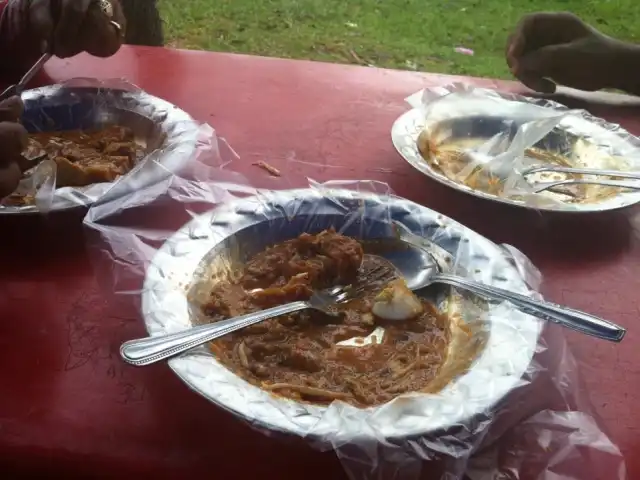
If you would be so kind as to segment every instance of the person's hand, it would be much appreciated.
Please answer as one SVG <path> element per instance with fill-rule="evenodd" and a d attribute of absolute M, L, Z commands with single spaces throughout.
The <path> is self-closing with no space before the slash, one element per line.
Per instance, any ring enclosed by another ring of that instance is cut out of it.
<path fill-rule="evenodd" d="M 17 187 L 22 176 L 22 172 L 19 166 L 19 162 L 21 154 L 27 146 L 27 132 L 23 126 L 18 122 L 22 114 L 23 108 L 23 103 L 19 97 L 12 97 L 8 99 L 0 102 L 0 199 L 5 197 L 12 193 Z"/>
<path fill-rule="evenodd" d="M 95 56 L 104 57 L 112 55 L 117 52 L 123 41 L 126 27 L 126 23 L 121 6 L 118 0 L 21 0 L 28 23 L 28 30 L 39 41 L 43 48 L 46 44 L 52 53 L 61 58 L 71 57 L 81 52 L 85 51 Z M 110 22 L 118 23 L 119 27 Z"/>
<path fill-rule="evenodd" d="M 507 63 L 515 77 L 531 89 L 545 93 L 554 93 L 557 84 L 588 91 L 593 91 L 612 86 L 612 71 L 619 69 L 612 63 L 617 60 L 616 55 L 620 42 L 606 36 L 587 24 L 571 13 L 535 13 L 522 18 L 512 35 L 508 38 L 506 55 Z"/>

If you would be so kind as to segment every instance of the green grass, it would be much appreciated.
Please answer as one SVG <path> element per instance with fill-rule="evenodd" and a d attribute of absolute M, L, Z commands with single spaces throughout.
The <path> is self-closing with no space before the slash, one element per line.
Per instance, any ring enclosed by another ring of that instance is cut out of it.
<path fill-rule="evenodd" d="M 509 3 L 495 0 L 160 0 L 160 7 L 165 23 L 167 43 L 175 47 L 255 54 L 259 55 L 316 60 L 445 73 L 509 78 L 503 55 L 506 36 L 523 14 L 536 11 L 571 11 L 606 33 L 622 39 L 640 42 L 640 0 L 513 0 Z M 474 49 L 475 56 L 467 56 L 453 51 L 458 46 Z"/>

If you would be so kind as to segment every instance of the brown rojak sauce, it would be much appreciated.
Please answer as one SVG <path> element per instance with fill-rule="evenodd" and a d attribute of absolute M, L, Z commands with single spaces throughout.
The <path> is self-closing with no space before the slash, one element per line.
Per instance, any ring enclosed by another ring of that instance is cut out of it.
<path fill-rule="evenodd" d="M 110 182 L 127 173 L 132 169 L 143 154 L 142 148 L 136 144 L 133 131 L 128 127 L 114 125 L 105 128 L 89 131 L 70 131 L 33 133 L 29 135 L 28 144 L 20 166 L 26 176 L 30 175 L 31 169 L 44 160 L 56 162 L 56 187 L 82 187 L 97 183 Z M 5 200 L 4 204 L 16 206 L 34 204 L 33 196 L 14 193 Z"/>
<path fill-rule="evenodd" d="M 300 401 L 325 404 L 335 400 L 341 400 L 359 407 L 368 407 L 384 403 L 403 393 L 421 391 L 434 379 L 445 360 L 450 336 L 448 321 L 429 303 L 424 300 L 425 312 L 418 317 L 404 322 L 385 322 L 371 314 L 372 301 L 383 286 L 375 284 L 363 297 L 339 306 L 341 317 L 335 318 L 310 310 L 274 318 L 223 337 L 211 343 L 212 352 L 229 369 L 251 383 L 278 395 Z M 274 245 L 250 259 L 237 280 L 216 284 L 202 310 L 212 322 L 293 301 L 309 299 L 313 290 L 365 281 L 370 270 L 379 266 L 389 270 L 389 276 L 396 275 L 393 266 L 382 258 L 364 254 L 362 246 L 357 240 L 327 230 L 315 235 L 302 234 L 298 238 Z M 345 340 L 369 335 L 378 326 L 384 326 L 385 332 L 382 343 L 359 346 L 341 346 L 336 344 Z"/>

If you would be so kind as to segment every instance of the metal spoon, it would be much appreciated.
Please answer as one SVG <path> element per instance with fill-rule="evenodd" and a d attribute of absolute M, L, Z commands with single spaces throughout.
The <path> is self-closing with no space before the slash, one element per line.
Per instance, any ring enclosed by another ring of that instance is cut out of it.
<path fill-rule="evenodd" d="M 536 300 L 527 296 L 503 289 L 476 282 L 464 277 L 443 273 L 440 264 L 454 265 L 450 255 L 439 247 L 424 239 L 403 230 L 398 232 L 399 240 L 411 246 L 408 251 L 406 245 L 401 255 L 381 252 L 381 256 L 392 262 L 404 277 L 407 284 L 412 290 L 419 290 L 435 283 L 447 284 L 476 294 L 485 298 L 509 302 L 525 313 L 598 338 L 614 342 L 621 342 L 627 330 L 613 323 L 587 313 L 548 302 Z M 400 264 L 399 258 L 403 259 Z"/>
<path fill-rule="evenodd" d="M 587 313 L 548 302 L 539 301 L 527 296 L 503 289 L 476 282 L 463 277 L 440 273 L 437 265 L 434 261 L 431 265 L 424 265 L 427 275 L 425 286 L 435 283 L 444 283 L 479 295 L 486 298 L 500 300 L 509 302 L 525 313 L 601 339 L 620 343 L 626 333 L 625 329 L 613 323 Z"/>

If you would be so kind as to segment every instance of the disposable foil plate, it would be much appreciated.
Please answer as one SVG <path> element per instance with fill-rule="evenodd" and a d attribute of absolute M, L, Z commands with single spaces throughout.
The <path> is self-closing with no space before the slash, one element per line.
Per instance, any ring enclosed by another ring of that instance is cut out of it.
<path fill-rule="evenodd" d="M 95 129 L 116 124 L 131 128 L 135 136 L 135 140 L 143 149 L 145 155 L 137 164 L 142 164 L 151 156 L 170 171 L 176 171 L 186 165 L 196 151 L 199 125 L 187 113 L 168 102 L 139 90 L 124 90 L 99 86 L 78 86 L 62 84 L 28 90 L 23 93 L 24 109 L 22 123 L 29 132 Z M 95 184 L 78 188 L 65 187 L 55 189 L 46 200 L 49 212 L 81 207 L 87 207 L 110 189 L 114 182 Z M 42 211 L 37 205 L 22 206 L 0 206 L 0 214 L 32 214 Z M 147 185 L 155 180 L 139 175 L 136 184 Z"/>
<path fill-rule="evenodd" d="M 460 224 L 418 204 L 393 196 L 343 190 L 302 189 L 268 192 L 227 203 L 195 218 L 180 229 L 158 250 L 147 270 L 142 293 L 142 312 L 147 331 L 153 336 L 177 332 L 198 323 L 191 293 L 195 286 L 216 277 L 215 271 L 241 264 L 269 245 L 296 237 L 303 232 L 315 233 L 331 227 L 344 234 L 361 239 L 397 239 L 398 228 L 418 236 L 453 259 L 451 267 L 477 281 L 531 295 L 516 264 L 502 248 Z M 454 429 L 468 436 L 471 423 L 485 417 L 512 392 L 528 382 L 523 378 L 532 361 L 542 326 L 540 322 L 504 303 L 478 302 L 478 297 L 461 295 L 445 287 L 436 295 L 438 307 L 464 324 L 466 333 L 454 338 L 449 351 L 450 362 L 442 368 L 457 372 L 438 394 L 416 393 L 399 397 L 384 405 L 362 409 L 337 401 L 327 406 L 298 402 L 271 394 L 243 380 L 218 362 L 205 346 L 168 361 L 171 369 L 191 388 L 215 404 L 260 429 L 308 438 L 331 445 L 365 439 L 422 437 L 444 435 Z M 405 258 L 397 261 L 412 261 L 409 248 Z M 464 368 L 456 370 L 456 364 L 465 364 Z"/>
<path fill-rule="evenodd" d="M 577 213 L 609 211 L 629 207 L 640 202 L 640 191 L 607 187 L 585 186 L 585 197 L 578 200 L 557 189 L 534 194 L 531 186 L 541 182 L 569 179 L 570 175 L 554 173 L 541 173 L 524 177 L 520 174 L 528 166 L 555 165 L 640 172 L 640 140 L 619 126 L 605 121 L 584 111 L 572 110 L 552 101 L 490 91 L 490 102 L 448 102 L 437 115 L 428 115 L 429 107 L 414 108 L 400 116 L 392 126 L 391 135 L 393 144 L 402 157 L 418 171 L 450 188 L 488 200 L 541 211 Z M 522 145 L 522 156 L 505 153 L 506 145 L 513 145 L 526 128 L 539 128 L 545 122 L 553 121 L 554 115 L 562 118 L 555 126 L 530 145 Z M 418 148 L 419 137 L 427 129 L 435 144 L 440 144 L 438 153 L 426 159 Z M 475 170 L 467 164 L 462 175 L 451 174 L 448 168 L 452 157 L 456 161 L 480 166 Z M 543 113 L 533 119 L 530 114 L 536 106 Z M 640 187 L 640 180 L 624 180 L 631 185 Z M 585 174 L 584 179 L 606 179 Z M 471 151 L 472 155 L 458 155 L 459 151 Z M 491 187 L 492 183 L 500 186 L 494 191 Z M 501 154 L 504 161 L 494 161 Z M 466 176 L 471 170 L 476 177 Z"/>

